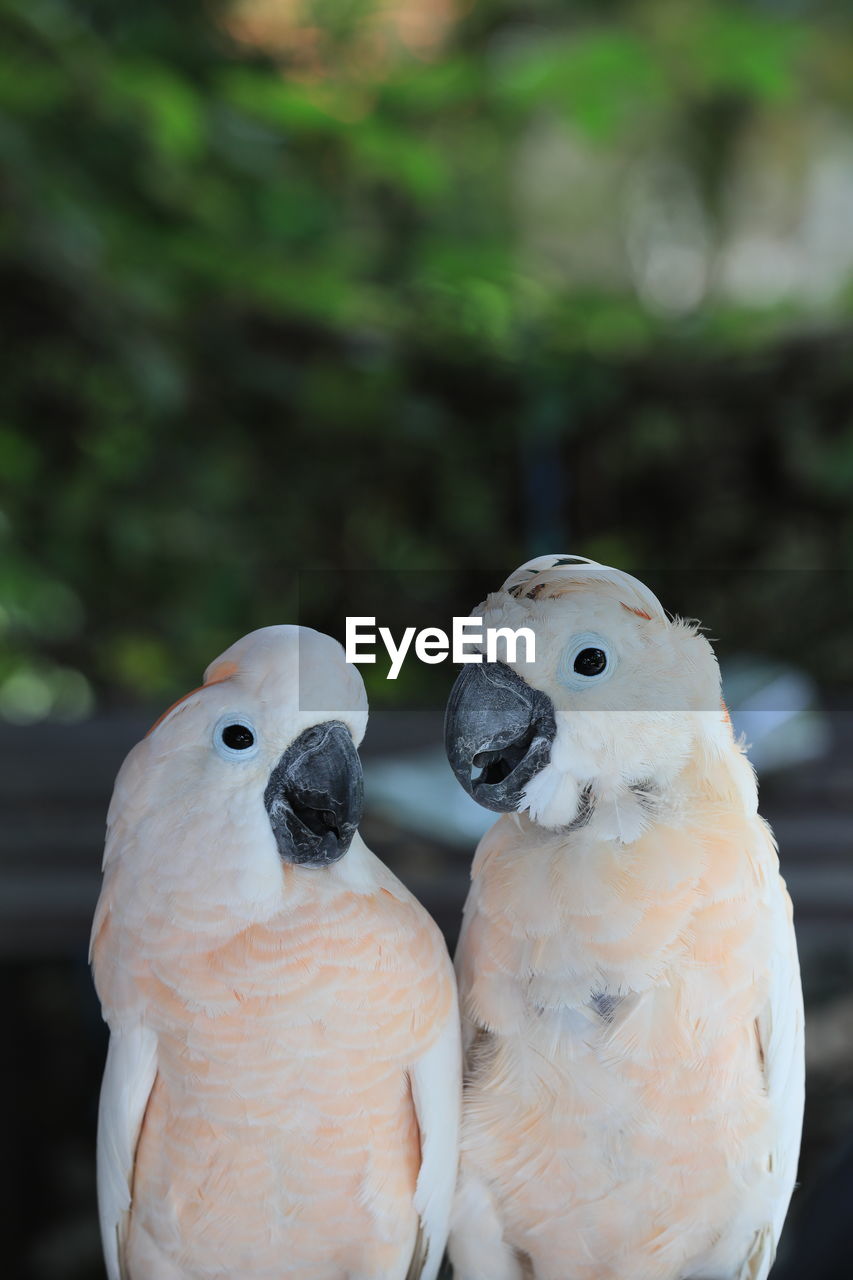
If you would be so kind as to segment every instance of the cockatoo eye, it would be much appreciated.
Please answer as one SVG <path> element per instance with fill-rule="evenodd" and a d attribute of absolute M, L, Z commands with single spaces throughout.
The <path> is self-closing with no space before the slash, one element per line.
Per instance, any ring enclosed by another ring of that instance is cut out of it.
<path fill-rule="evenodd" d="M 224 727 L 221 734 L 224 745 L 231 749 L 243 751 L 254 745 L 254 735 L 251 729 L 246 725 L 234 723 Z"/>
<path fill-rule="evenodd" d="M 557 680 L 566 687 L 580 689 L 608 678 L 615 668 L 616 660 L 612 647 L 604 638 L 594 633 L 585 633 L 572 638 L 565 648 L 558 665 Z"/>
<path fill-rule="evenodd" d="M 244 717 L 231 714 L 221 718 L 214 731 L 214 746 L 220 756 L 228 760 L 245 760 L 253 757 L 258 751 L 257 734 L 252 724 Z"/>
<path fill-rule="evenodd" d="M 607 656 L 604 650 L 596 647 L 590 647 L 582 650 L 575 658 L 572 669 L 578 674 L 588 677 L 593 677 L 601 674 L 607 666 Z"/>

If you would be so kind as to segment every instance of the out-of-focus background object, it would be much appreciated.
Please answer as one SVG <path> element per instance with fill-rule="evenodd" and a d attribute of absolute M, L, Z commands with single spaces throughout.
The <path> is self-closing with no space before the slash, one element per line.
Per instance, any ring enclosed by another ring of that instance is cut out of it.
<path fill-rule="evenodd" d="M 105 1042 L 85 963 L 109 785 L 123 754 L 161 708 L 194 683 L 210 658 L 251 627 L 292 618 L 339 633 L 346 612 L 465 613 L 521 561 L 543 551 L 572 550 L 637 572 L 672 610 L 703 619 L 718 649 L 735 722 L 750 741 L 795 901 L 809 1011 L 809 1093 L 801 1181 L 778 1274 L 795 1274 L 833 1203 L 842 1266 L 851 1254 L 841 1147 L 853 1129 L 853 311 L 853 11 L 841 0 L 138 0 L 0 0 L 0 794 L 0 945 L 4 1275 L 23 1280 L 100 1280 L 92 1159 L 96 1096 Z M 366 742 L 369 840 L 427 902 L 453 940 L 481 812 L 472 813 L 435 750 L 450 669 L 409 667 L 393 685 L 381 666 L 364 668 L 376 713 Z"/>

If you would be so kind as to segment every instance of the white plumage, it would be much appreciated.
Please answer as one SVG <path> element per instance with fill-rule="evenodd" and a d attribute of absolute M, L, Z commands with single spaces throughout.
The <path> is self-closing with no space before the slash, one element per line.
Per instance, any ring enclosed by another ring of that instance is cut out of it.
<path fill-rule="evenodd" d="M 118 777 L 108 820 L 103 886 L 92 930 L 95 982 L 111 1034 L 98 1117 L 98 1195 L 108 1280 L 435 1280 L 444 1248 L 457 1164 L 461 1074 L 458 1013 L 452 969 L 439 931 L 419 903 L 359 839 L 349 798 L 361 792 L 356 747 L 365 729 L 366 699 L 360 677 L 334 641 L 304 628 L 275 627 L 244 637 L 207 670 L 204 686 L 175 705 L 128 757 Z M 304 863 L 285 855 L 289 843 L 313 857 Z"/>
<path fill-rule="evenodd" d="M 792 913 L 771 834 L 758 814 L 755 778 L 720 702 L 719 672 L 710 646 L 694 626 L 669 619 L 651 592 L 626 574 L 569 557 L 544 557 L 520 568 L 478 611 L 487 626 L 531 626 L 537 637 L 536 663 L 513 663 L 514 675 L 549 699 L 554 719 L 549 757 L 478 846 L 456 962 L 467 1060 L 461 1171 L 450 1246 L 459 1280 L 766 1280 L 794 1184 L 803 1110 L 803 1013 Z M 478 713 L 461 692 L 447 723 L 451 754 L 487 761 L 482 777 L 465 782 L 475 795 L 510 794 L 513 775 L 488 774 L 501 754 L 477 747 Z M 508 747 L 507 770 L 528 746 Z"/>

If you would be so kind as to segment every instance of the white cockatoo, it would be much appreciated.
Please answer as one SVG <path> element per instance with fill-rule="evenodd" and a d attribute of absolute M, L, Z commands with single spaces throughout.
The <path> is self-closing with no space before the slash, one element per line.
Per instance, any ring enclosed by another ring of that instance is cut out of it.
<path fill-rule="evenodd" d="M 792 915 L 771 832 L 758 814 L 755 778 L 721 703 L 719 670 L 711 647 L 694 624 L 670 618 L 647 587 L 623 572 L 570 556 L 544 556 L 521 567 L 475 611 L 487 627 L 530 628 L 535 636 L 535 661 L 526 661 L 523 639 L 513 660 L 465 666 L 448 700 L 447 753 L 459 780 L 482 805 L 503 814 L 477 847 L 456 962 L 466 1060 L 460 1176 L 449 1250 L 459 1280 L 765 1280 L 794 1186 L 802 1122 L 804 1082 L 803 1007 Z"/>
<path fill-rule="evenodd" d="M 441 1263 L 456 1173 L 461 1085 L 458 1017 L 452 968 L 440 932 L 420 904 L 367 848 L 357 832 L 363 787 L 357 750 L 367 722 L 365 687 L 336 641 L 309 629 L 276 625 L 241 638 L 206 670 L 204 685 L 174 705 L 128 756 L 118 776 L 109 813 L 103 886 L 91 936 L 94 977 L 111 1035 L 98 1116 L 98 1198 L 108 1280 L 433 1280 Z"/>

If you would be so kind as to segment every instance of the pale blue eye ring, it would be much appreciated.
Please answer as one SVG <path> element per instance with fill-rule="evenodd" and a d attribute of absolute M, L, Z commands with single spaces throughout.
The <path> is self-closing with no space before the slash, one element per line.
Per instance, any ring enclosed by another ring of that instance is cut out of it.
<path fill-rule="evenodd" d="M 234 712 L 221 716 L 213 730 L 213 745 L 220 757 L 229 761 L 246 761 L 256 757 L 260 747 L 258 735 L 251 721 L 244 713 Z"/>
<path fill-rule="evenodd" d="M 617 665 L 616 655 L 610 642 L 597 633 L 587 632 L 573 636 L 562 651 L 556 673 L 558 682 L 568 688 L 580 690 L 601 683 L 610 678 Z"/>

